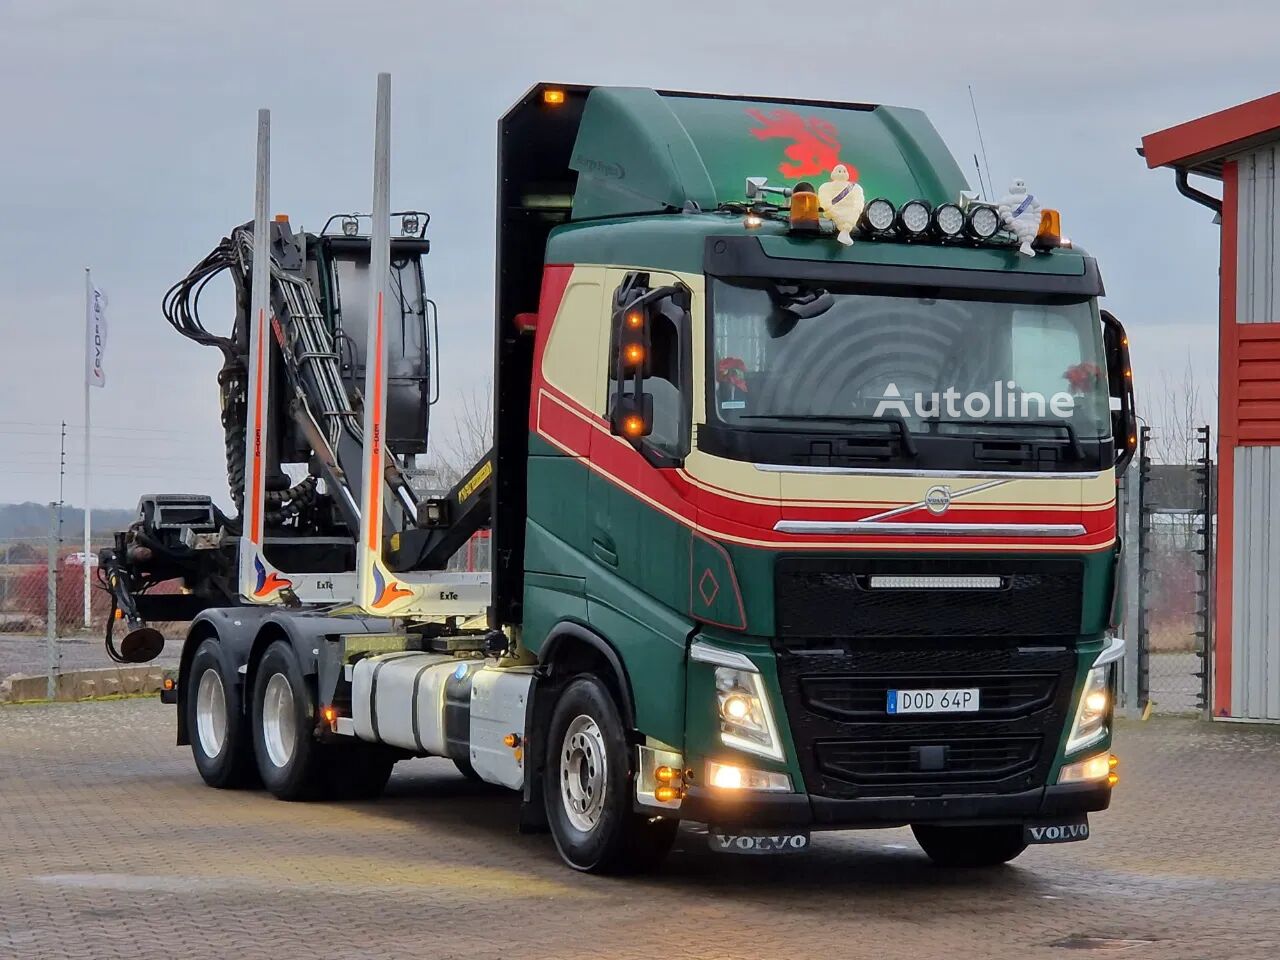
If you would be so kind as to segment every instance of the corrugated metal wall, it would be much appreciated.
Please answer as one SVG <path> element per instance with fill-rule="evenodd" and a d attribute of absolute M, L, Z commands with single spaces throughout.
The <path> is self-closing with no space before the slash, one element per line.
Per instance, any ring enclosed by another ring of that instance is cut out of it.
<path fill-rule="evenodd" d="M 1237 303 L 1237 323 L 1274 322 L 1280 315 L 1280 288 L 1275 280 L 1280 263 L 1277 259 L 1277 224 L 1280 220 L 1280 200 L 1277 196 L 1275 175 L 1277 156 L 1280 152 L 1280 144 L 1273 144 L 1241 156 L 1237 159 L 1238 169 L 1238 188 L 1239 234 L 1237 279 L 1239 292 Z"/>
<path fill-rule="evenodd" d="M 1233 546 L 1233 598 L 1232 715 L 1239 717 L 1280 720 L 1280 526 L 1280 447 L 1245 446 L 1236 448 L 1234 477 L 1235 531 Z"/>
<path fill-rule="evenodd" d="M 1280 322 L 1280 248 L 1277 243 L 1280 203 L 1276 187 L 1276 168 L 1280 144 L 1272 144 L 1238 157 L 1236 316 L 1238 327 L 1235 442 L 1233 480 L 1231 714 L 1237 717 L 1280 720 Z"/>

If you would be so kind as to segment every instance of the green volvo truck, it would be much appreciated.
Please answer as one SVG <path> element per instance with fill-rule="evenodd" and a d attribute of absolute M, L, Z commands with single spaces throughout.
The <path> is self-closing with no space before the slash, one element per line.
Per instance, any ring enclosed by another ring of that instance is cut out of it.
<path fill-rule="evenodd" d="M 617 88 L 538 85 L 498 123 L 494 448 L 446 494 L 420 495 L 404 479 L 426 445 L 427 411 L 451 369 L 433 355 L 427 225 L 409 213 L 403 238 L 389 238 L 389 78 L 380 100 L 374 203 L 368 236 L 353 215 L 338 236 L 301 234 L 266 218 L 260 165 L 259 215 L 237 243 L 241 297 L 222 387 L 236 517 L 199 498 L 145 497 L 139 521 L 102 559 L 127 634 L 116 656 L 152 657 L 162 641 L 147 621 L 179 617 L 192 621 L 167 701 L 179 704 L 178 735 L 214 787 L 261 782 L 283 799 L 376 795 L 400 758 L 450 757 L 464 774 L 519 790 L 522 828 L 548 829 L 571 867 L 604 871 L 650 867 L 668 853 L 680 822 L 702 825 L 713 850 L 750 854 L 804 851 L 814 830 L 909 826 L 933 861 L 953 866 L 1005 863 L 1030 844 L 1086 839 L 1089 813 L 1106 809 L 1116 777 L 1111 745 L 1120 584 L 1115 481 L 1134 452 L 1133 392 L 1124 330 L 1098 303 L 1104 291 L 1095 259 L 1063 237 L 1058 212 L 1044 209 L 1032 243 L 1018 208 L 971 194 L 958 166 L 922 112 L 885 106 Z M 479 529 L 492 538 L 492 573 L 483 583 L 448 571 L 448 555 Z M 179 575 L 189 589 L 175 600 L 149 588 Z M 338 358 L 327 381 L 301 355 Z M 255 372 L 274 369 L 279 383 L 261 390 Z M 308 477 L 275 481 L 290 462 Z"/>

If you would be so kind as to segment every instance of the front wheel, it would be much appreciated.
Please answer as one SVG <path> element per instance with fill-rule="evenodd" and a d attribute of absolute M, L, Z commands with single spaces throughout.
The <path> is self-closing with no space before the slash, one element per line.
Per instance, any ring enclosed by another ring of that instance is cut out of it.
<path fill-rule="evenodd" d="M 665 857 L 674 840 L 679 821 L 638 815 L 632 808 L 633 782 L 632 755 L 617 707 L 606 686 L 595 676 L 583 675 L 570 682 L 557 701 L 549 726 L 543 781 L 545 805 L 553 838 L 563 859 L 575 869 L 590 872 L 612 873 L 633 872 L 653 868 Z"/>
<path fill-rule="evenodd" d="M 966 826 L 948 826 L 932 824 L 914 824 L 912 829 L 918 843 L 935 864 L 946 867 L 978 867 L 993 866 L 1009 862 L 1021 854 L 1026 848 L 1022 825 Z"/>

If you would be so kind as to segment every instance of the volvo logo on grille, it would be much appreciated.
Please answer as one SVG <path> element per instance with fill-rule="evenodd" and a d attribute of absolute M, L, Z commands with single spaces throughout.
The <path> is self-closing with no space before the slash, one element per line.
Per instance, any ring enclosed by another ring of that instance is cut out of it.
<path fill-rule="evenodd" d="M 943 485 L 935 485 L 926 492 L 924 502 L 929 512 L 935 515 L 941 515 L 949 509 L 952 499 L 952 493 L 950 487 Z"/>

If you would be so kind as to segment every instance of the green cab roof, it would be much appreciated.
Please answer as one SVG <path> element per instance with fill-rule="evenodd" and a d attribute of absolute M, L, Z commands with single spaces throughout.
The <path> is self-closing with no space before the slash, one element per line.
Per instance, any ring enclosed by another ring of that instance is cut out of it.
<path fill-rule="evenodd" d="M 968 185 L 961 170 L 926 116 L 917 110 L 867 104 L 731 97 L 636 88 L 596 87 L 587 98 L 569 166 L 578 174 L 571 215 L 577 220 L 689 209 L 712 210 L 723 203 L 744 201 L 746 177 L 767 177 L 771 185 L 791 186 L 801 181 L 822 184 L 834 166 L 842 162 L 855 174 L 868 200 L 883 195 L 897 204 L 919 197 L 935 204 L 955 200 Z"/>

